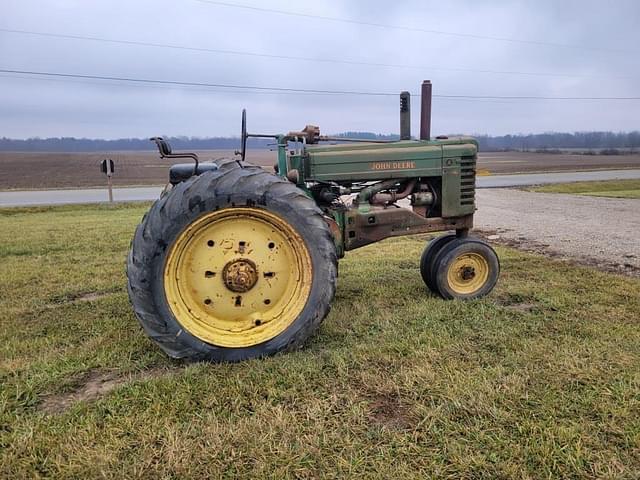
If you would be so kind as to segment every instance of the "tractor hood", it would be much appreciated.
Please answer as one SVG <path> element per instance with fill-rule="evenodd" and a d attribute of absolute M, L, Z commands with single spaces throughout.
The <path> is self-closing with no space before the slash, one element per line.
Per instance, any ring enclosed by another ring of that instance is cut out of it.
<path fill-rule="evenodd" d="M 326 181 L 353 181 L 398 178 L 441 176 L 444 159 L 450 159 L 455 163 L 464 157 L 475 157 L 478 149 L 477 141 L 470 137 L 453 137 L 429 141 L 411 140 L 383 143 L 348 143 L 329 145 L 308 145 L 306 149 L 308 165 L 305 169 L 308 173 L 307 180 Z"/>

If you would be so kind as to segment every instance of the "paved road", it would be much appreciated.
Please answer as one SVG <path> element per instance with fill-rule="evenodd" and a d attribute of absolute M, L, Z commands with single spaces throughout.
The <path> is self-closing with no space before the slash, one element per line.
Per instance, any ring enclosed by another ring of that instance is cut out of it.
<path fill-rule="evenodd" d="M 554 183 L 561 183 L 581 181 L 624 179 L 635 179 L 640 178 L 640 169 L 631 169 L 627 170 L 615 170 L 568 172 L 541 173 L 509 175 L 501 175 L 483 176 L 477 177 L 477 188 L 483 188 L 513 187 L 520 186 Z"/>
<path fill-rule="evenodd" d="M 486 188 L 509 187 L 549 183 L 558 183 L 587 180 L 627 179 L 640 178 L 640 168 L 631 170 L 612 170 L 581 172 L 569 172 L 536 174 L 481 176 L 477 177 L 477 188 Z M 70 190 L 7 191 L 0 193 L 0 207 L 66 204 L 81 203 L 95 203 L 107 201 L 108 197 L 105 189 L 74 189 Z M 157 199 L 162 189 L 161 187 L 134 187 L 130 188 L 114 188 L 114 201 L 147 201 Z"/>
<path fill-rule="evenodd" d="M 637 235 L 640 230 L 639 199 L 621 199 L 549 193 L 536 193 L 511 189 L 488 189 L 477 192 L 478 210 L 473 218 L 475 227 L 485 231 L 494 232 L 500 237 L 493 239 L 515 244 L 522 248 L 544 253 L 553 253 L 587 263 L 600 265 L 636 274 L 640 273 L 640 245 Z"/>
<path fill-rule="evenodd" d="M 108 194 L 106 189 L 71 189 L 67 190 L 49 190 L 27 191 L 10 191 L 0 192 L 0 207 L 19 206 L 54 205 L 59 204 L 94 203 L 104 202 L 108 201 Z M 158 199 L 163 187 L 133 187 L 131 188 L 117 188 L 113 190 L 114 201 L 145 201 Z"/>

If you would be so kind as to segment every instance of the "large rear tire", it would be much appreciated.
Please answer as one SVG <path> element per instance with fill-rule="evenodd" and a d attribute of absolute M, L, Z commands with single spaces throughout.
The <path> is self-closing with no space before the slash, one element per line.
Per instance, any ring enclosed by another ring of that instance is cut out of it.
<path fill-rule="evenodd" d="M 171 357 L 194 360 L 237 361 L 270 355 L 299 347 L 316 329 L 328 313 L 335 293 L 337 270 L 337 259 L 333 238 L 317 204 L 291 183 L 247 163 L 243 169 L 234 161 L 220 161 L 218 170 L 205 173 L 178 184 L 155 203 L 136 230 L 127 264 L 130 299 L 137 317 L 146 333 Z"/>

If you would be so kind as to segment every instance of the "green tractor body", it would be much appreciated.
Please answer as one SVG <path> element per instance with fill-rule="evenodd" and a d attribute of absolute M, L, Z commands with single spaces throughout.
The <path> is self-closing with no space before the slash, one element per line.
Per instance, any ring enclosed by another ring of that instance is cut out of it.
<path fill-rule="evenodd" d="M 476 161 L 478 148 L 476 139 L 465 137 L 430 140 L 409 140 L 385 143 L 367 143 L 328 145 L 306 145 L 299 150 L 287 151 L 288 141 L 300 137 L 280 136 L 278 152 L 278 175 L 291 179 L 325 209 L 337 225 L 336 245 L 340 256 L 346 251 L 392 236 L 448 230 L 462 230 L 471 228 L 474 210 Z M 411 209 L 388 208 L 399 199 L 396 192 L 395 198 L 382 198 L 374 191 L 383 185 L 388 190 L 402 191 L 409 183 L 413 187 L 405 197 Z M 333 201 L 346 192 L 356 195 L 352 207 L 344 209 Z M 373 182 L 385 182 L 373 186 Z"/>
<path fill-rule="evenodd" d="M 490 245 L 469 236 L 475 209 L 475 180 L 478 143 L 471 137 L 430 137 L 430 82 L 426 95 L 424 82 L 421 140 L 412 139 L 409 130 L 409 95 L 401 93 L 401 141 L 372 141 L 321 136 L 318 127 L 308 125 L 302 131 L 276 135 L 248 134 L 243 110 L 240 158 L 201 164 L 194 153 L 174 153 L 164 140 L 154 137 L 163 158 L 192 158 L 196 163 L 175 165 L 170 172 L 170 187 L 154 205 L 136 230 L 127 265 L 130 298 L 139 321 L 152 339 L 171 357 L 220 361 L 236 361 L 273 354 L 300 346 L 327 315 L 335 293 L 338 261 L 346 252 L 390 237 L 441 231 L 451 232 L 428 242 L 419 263 L 420 274 L 428 289 L 445 299 L 473 300 L 491 292 L 499 276 L 499 260 Z M 276 140 L 278 159 L 273 173 L 245 162 L 247 138 L 266 137 Z"/>

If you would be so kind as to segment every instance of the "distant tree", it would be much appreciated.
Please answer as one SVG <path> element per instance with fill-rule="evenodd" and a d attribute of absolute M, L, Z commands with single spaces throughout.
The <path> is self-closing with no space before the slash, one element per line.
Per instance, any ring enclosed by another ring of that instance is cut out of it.
<path fill-rule="evenodd" d="M 630 149 L 634 151 L 640 149 L 640 131 L 630 132 L 576 132 L 572 133 L 554 132 L 547 132 L 540 134 L 524 134 L 493 136 L 484 134 L 475 136 L 479 142 L 481 151 L 495 151 L 579 148 L 590 150 L 611 149 Z M 128 151 L 153 150 L 154 146 L 148 139 L 128 138 L 110 140 L 67 137 L 47 138 L 12 139 L 4 137 L 0 139 L 0 151 L 65 152 Z M 168 139 L 175 150 L 188 150 L 237 149 L 240 140 L 236 137 L 169 137 Z M 376 140 L 396 140 L 400 137 L 396 134 L 382 134 L 370 132 L 349 131 L 336 134 L 332 136 Z M 249 139 L 248 148 L 267 149 L 274 141 L 269 139 Z"/>

